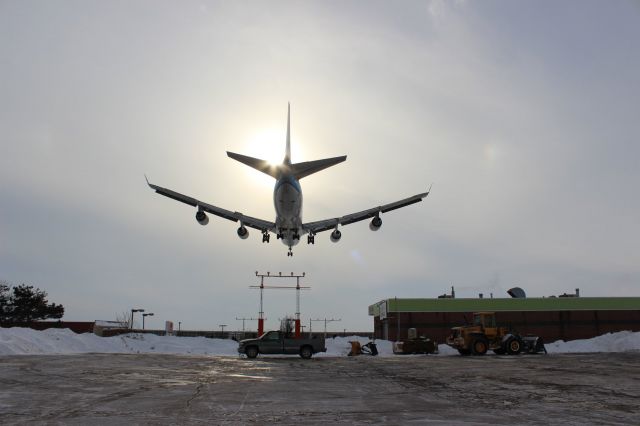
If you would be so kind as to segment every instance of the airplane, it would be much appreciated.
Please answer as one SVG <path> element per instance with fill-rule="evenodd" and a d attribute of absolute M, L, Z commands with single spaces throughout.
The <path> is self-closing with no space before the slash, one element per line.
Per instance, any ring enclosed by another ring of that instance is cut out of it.
<path fill-rule="evenodd" d="M 290 136 L 290 105 L 289 103 L 287 117 L 286 149 L 283 164 L 273 165 L 267 161 L 227 151 L 229 157 L 264 173 L 276 179 L 273 196 L 276 218 L 274 222 L 256 218 L 221 208 L 171 190 L 150 183 L 146 177 L 147 183 L 156 193 L 197 208 L 196 219 L 199 224 L 206 225 L 209 220 L 206 212 L 241 224 L 236 233 L 242 239 L 248 238 L 249 234 L 247 227 L 254 228 L 262 233 L 262 243 L 269 243 L 272 232 L 289 248 L 287 256 L 293 256 L 292 247 L 299 243 L 301 236 L 307 234 L 307 244 L 315 244 L 315 237 L 317 233 L 331 230 L 330 239 L 334 243 L 339 241 L 342 235 L 339 226 L 343 226 L 371 218 L 370 229 L 376 231 L 382 226 L 381 214 L 419 202 L 430 194 L 431 187 L 425 192 L 398 201 L 340 217 L 305 223 L 302 220 L 303 195 L 299 180 L 312 174 L 345 161 L 347 157 L 342 156 L 298 163 L 291 163 Z"/>

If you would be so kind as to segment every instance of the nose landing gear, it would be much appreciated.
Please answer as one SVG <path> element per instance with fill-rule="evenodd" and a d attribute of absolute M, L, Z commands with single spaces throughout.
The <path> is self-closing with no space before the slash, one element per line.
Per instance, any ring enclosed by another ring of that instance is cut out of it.
<path fill-rule="evenodd" d="M 289 246 L 289 250 L 287 254 L 288 258 L 290 256 L 292 257 L 293 255 L 292 248 L 293 247 Z"/>

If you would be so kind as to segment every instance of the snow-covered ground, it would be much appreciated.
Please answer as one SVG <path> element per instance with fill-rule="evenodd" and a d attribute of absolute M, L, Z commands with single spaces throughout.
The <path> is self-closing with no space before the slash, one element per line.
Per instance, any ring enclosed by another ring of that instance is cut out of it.
<path fill-rule="evenodd" d="M 103 338 L 90 333 L 77 334 L 67 329 L 50 329 L 43 331 L 15 327 L 17 328 L 0 328 L 0 355 L 29 354 L 66 354 L 89 353 L 158 353 L 214 355 L 237 355 L 237 341 L 222 339 L 212 339 L 201 337 L 186 337 L 158 336 L 151 334 L 129 334 Z M 558 341 L 546 344 L 547 352 L 552 353 L 622 352 L 640 350 L 640 332 L 623 331 L 599 336 L 591 339 L 566 342 Z M 326 340 L 327 352 L 315 356 L 346 356 L 351 348 L 350 341 L 357 340 L 364 344 L 368 342 L 367 338 L 352 336 L 331 338 Z M 384 340 L 376 340 L 379 356 L 393 356 L 392 343 Z M 457 351 L 445 345 L 439 345 L 439 356 L 458 355 Z"/>

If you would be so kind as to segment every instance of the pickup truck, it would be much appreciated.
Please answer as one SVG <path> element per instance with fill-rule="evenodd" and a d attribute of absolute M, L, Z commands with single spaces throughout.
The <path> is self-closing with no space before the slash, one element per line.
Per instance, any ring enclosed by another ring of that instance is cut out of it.
<path fill-rule="evenodd" d="M 325 341 L 324 337 L 302 338 L 297 339 L 286 336 L 281 331 L 268 331 L 258 338 L 241 340 L 238 347 L 239 354 L 244 354 L 249 358 L 254 358 L 259 354 L 298 354 L 304 359 L 310 359 L 315 353 L 322 352 L 326 352 Z"/>

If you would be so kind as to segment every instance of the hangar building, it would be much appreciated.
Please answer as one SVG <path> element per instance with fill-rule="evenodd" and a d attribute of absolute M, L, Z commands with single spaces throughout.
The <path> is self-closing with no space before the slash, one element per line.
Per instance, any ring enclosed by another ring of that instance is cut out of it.
<path fill-rule="evenodd" d="M 482 298 L 478 299 L 443 297 L 435 299 L 418 298 L 406 299 L 398 298 L 386 299 L 369 306 L 369 315 L 374 317 L 374 338 L 394 341 L 407 339 L 408 328 L 415 328 L 419 336 L 425 336 L 434 339 L 439 343 L 443 343 L 450 332 L 451 327 L 463 325 L 472 321 L 472 313 L 484 311 L 495 312 L 498 323 L 522 334 L 533 334 L 543 337 L 545 342 L 591 338 L 606 333 L 627 330 L 640 332 L 640 297 L 557 297 L 535 298 Z"/>

